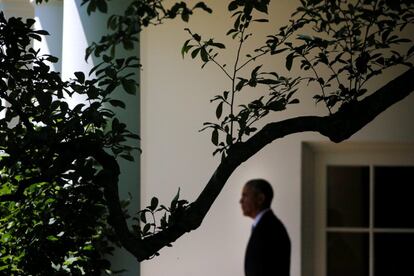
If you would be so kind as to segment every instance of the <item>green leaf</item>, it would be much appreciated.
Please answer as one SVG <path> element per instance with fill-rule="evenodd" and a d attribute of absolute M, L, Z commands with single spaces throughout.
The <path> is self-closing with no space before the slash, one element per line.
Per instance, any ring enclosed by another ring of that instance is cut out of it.
<path fill-rule="evenodd" d="M 256 19 L 252 21 L 256 22 L 269 22 L 269 20 L 267 19 Z"/>
<path fill-rule="evenodd" d="M 181 14 L 181 17 L 184 22 L 188 22 L 189 21 L 189 17 L 190 13 L 186 10 L 183 10 Z"/>
<path fill-rule="evenodd" d="M 412 46 L 411 46 L 409 50 L 407 52 L 407 56 L 409 56 L 414 53 L 414 45 Z"/>
<path fill-rule="evenodd" d="M 49 55 L 48 54 L 46 60 L 52 63 L 57 63 L 59 59 L 56 57 Z"/>
<path fill-rule="evenodd" d="M 292 67 L 294 55 L 294 53 L 290 53 L 286 58 L 286 65 L 285 63 L 286 68 L 290 71 Z"/>
<path fill-rule="evenodd" d="M 237 90 L 235 91 L 239 91 L 243 88 L 244 84 L 248 81 L 246 79 L 240 78 L 240 80 L 237 84 L 235 88 Z"/>
<path fill-rule="evenodd" d="M 182 57 L 184 58 L 184 55 L 193 47 L 195 46 L 193 45 L 189 45 L 190 40 L 191 41 L 190 39 L 186 41 L 185 42 L 181 50 Z"/>
<path fill-rule="evenodd" d="M 203 62 L 207 62 L 209 61 L 209 57 L 207 52 L 205 48 L 206 47 L 202 47 L 200 52 L 201 58 Z"/>
<path fill-rule="evenodd" d="M 148 222 L 147 221 L 146 218 L 146 214 L 144 211 L 140 213 L 140 220 L 144 223 Z"/>
<path fill-rule="evenodd" d="M 238 4 L 237 1 L 233 1 L 229 3 L 228 7 L 228 11 L 232 11 L 237 9 L 238 8 Z"/>
<path fill-rule="evenodd" d="M 217 119 L 221 119 L 220 118 L 222 114 L 223 108 L 223 102 L 220 102 L 217 107 L 216 111 L 216 115 Z"/>
<path fill-rule="evenodd" d="M 80 72 L 75 72 L 74 74 L 79 82 L 82 83 L 86 82 L 85 81 L 85 77 L 84 73 L 79 71 Z"/>
<path fill-rule="evenodd" d="M 135 161 L 134 157 L 131 155 L 127 154 L 123 154 L 121 155 L 120 156 L 120 157 L 128 161 L 133 162 Z"/>
<path fill-rule="evenodd" d="M 171 203 L 170 207 L 171 213 L 174 209 L 175 210 L 180 194 L 180 188 L 178 188 L 177 194 L 175 196 L 172 200 Z"/>
<path fill-rule="evenodd" d="M 108 4 L 107 6 L 106 0 L 98 0 L 96 4 L 97 4 L 97 8 L 103 13 L 107 13 L 108 9 Z"/>
<path fill-rule="evenodd" d="M 41 35 L 50 35 L 48 31 L 44 30 L 35 30 L 37 31 L 32 31 L 35 33 Z"/>
<path fill-rule="evenodd" d="M 201 40 L 201 36 L 197 34 L 194 34 L 193 37 L 197 42 L 200 42 Z"/>
<path fill-rule="evenodd" d="M 289 49 L 287 48 L 281 48 L 283 49 L 273 50 L 271 51 L 271 55 L 273 55 L 281 53 Z"/>
<path fill-rule="evenodd" d="M 209 13 L 212 13 L 212 9 L 207 6 L 204 2 L 198 2 L 194 7 L 194 9 L 199 8 L 200 8 L 205 11 Z"/>
<path fill-rule="evenodd" d="M 269 110 L 276 111 L 281 111 L 285 109 L 286 107 L 286 105 L 284 101 L 280 100 L 276 101 L 270 103 L 265 107 Z"/>
<path fill-rule="evenodd" d="M 267 14 L 268 12 L 268 5 L 270 1 L 269 0 L 267 1 L 256 1 L 254 4 L 255 9 L 259 11 Z"/>
<path fill-rule="evenodd" d="M 273 85 L 281 83 L 281 81 L 272 79 L 258 79 L 257 82 L 262 84 Z"/>
<path fill-rule="evenodd" d="M 251 73 L 251 78 L 255 78 L 255 75 L 256 77 L 258 70 L 263 66 L 261 65 L 260 65 L 256 67 L 255 68 Z"/>
<path fill-rule="evenodd" d="M 111 15 L 113 16 L 110 16 L 107 22 L 107 28 L 111 30 L 116 30 L 117 26 L 117 17 L 115 15 Z"/>
<path fill-rule="evenodd" d="M 112 130 L 117 130 L 119 128 L 120 122 L 118 118 L 114 118 L 111 125 Z"/>
<path fill-rule="evenodd" d="M 191 56 L 193 59 L 196 57 L 199 52 L 201 48 L 196 48 L 196 49 L 192 51 Z"/>
<path fill-rule="evenodd" d="M 87 11 L 88 15 L 89 15 L 96 10 L 96 2 L 94 1 L 90 1 L 87 7 Z"/>
<path fill-rule="evenodd" d="M 123 89 L 129 94 L 130 94 L 134 95 L 136 92 L 136 85 L 135 80 L 131 79 L 122 79 L 121 82 Z"/>
<path fill-rule="evenodd" d="M 229 35 L 236 32 L 238 31 L 235 29 L 231 29 L 225 34 L 228 35 Z"/>
<path fill-rule="evenodd" d="M 39 92 L 41 93 L 37 93 L 36 96 L 37 99 L 42 108 L 48 109 L 47 108 L 51 106 L 52 101 L 52 97 L 49 93 Z"/>
<path fill-rule="evenodd" d="M 148 233 L 151 227 L 151 224 L 145 224 L 144 229 L 143 227 L 143 232 L 144 234 Z"/>
<path fill-rule="evenodd" d="M 120 107 L 124 109 L 125 109 L 126 106 L 124 102 L 119 100 L 114 99 L 110 99 L 112 100 L 109 100 L 109 102 L 112 106 L 116 107 Z"/>
<path fill-rule="evenodd" d="M 318 55 L 320 61 L 325 64 L 329 64 L 328 58 L 326 54 L 322 53 L 319 53 L 319 57 Z"/>
<path fill-rule="evenodd" d="M 93 245 L 89 245 L 91 244 L 85 246 L 81 249 L 83 250 L 88 251 L 93 251 L 94 249 Z"/>
<path fill-rule="evenodd" d="M 225 45 L 221 43 L 217 43 L 213 42 L 212 44 L 211 42 L 211 45 L 221 49 L 225 49 Z"/>
<path fill-rule="evenodd" d="M 158 198 L 154 197 L 151 199 L 151 205 L 150 203 L 149 209 L 153 211 L 156 210 L 156 209 L 158 206 L 159 201 Z"/>
<path fill-rule="evenodd" d="M 56 237 L 51 235 L 47 237 L 47 240 L 51 241 L 55 241 L 60 240 Z"/>
<path fill-rule="evenodd" d="M 213 144 L 217 146 L 218 145 L 219 135 L 217 128 L 216 128 L 212 131 L 212 135 L 211 140 Z"/>

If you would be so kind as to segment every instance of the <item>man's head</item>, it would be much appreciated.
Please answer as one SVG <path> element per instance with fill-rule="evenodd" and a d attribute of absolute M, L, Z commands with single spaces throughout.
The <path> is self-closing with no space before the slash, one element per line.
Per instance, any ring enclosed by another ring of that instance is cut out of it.
<path fill-rule="evenodd" d="M 245 185 L 243 189 L 242 194 L 240 201 L 241 207 L 244 215 L 253 218 L 255 218 L 257 214 L 261 211 L 265 209 L 270 208 L 271 202 L 273 198 L 273 190 L 270 184 L 266 180 L 262 179 L 255 179 L 248 181 Z"/>

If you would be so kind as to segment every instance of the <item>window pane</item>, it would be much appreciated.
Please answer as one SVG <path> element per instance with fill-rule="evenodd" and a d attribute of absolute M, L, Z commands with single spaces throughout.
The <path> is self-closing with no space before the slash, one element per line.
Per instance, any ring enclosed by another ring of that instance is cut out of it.
<path fill-rule="evenodd" d="M 413 217 L 414 207 L 414 201 L 412 200 L 414 192 L 414 183 L 413 179 L 414 171 L 414 167 L 387 167 L 375 167 L 374 172 L 374 178 L 375 184 L 374 188 L 375 192 L 374 211 L 374 225 L 378 228 L 414 228 L 414 221 Z"/>
<path fill-rule="evenodd" d="M 327 223 L 328 227 L 369 227 L 369 167 L 367 166 L 360 167 L 356 166 L 328 166 L 327 173 L 327 203 L 328 207 L 327 218 Z"/>
<path fill-rule="evenodd" d="M 369 276 L 369 238 L 367 233 L 328 233 L 327 240 L 327 276 Z"/>
<path fill-rule="evenodd" d="M 414 275 L 413 255 L 414 256 L 413 250 L 414 246 L 414 234 L 410 233 L 382 233 L 380 234 L 375 234 L 374 239 L 374 267 L 376 276 L 405 275 Z"/>

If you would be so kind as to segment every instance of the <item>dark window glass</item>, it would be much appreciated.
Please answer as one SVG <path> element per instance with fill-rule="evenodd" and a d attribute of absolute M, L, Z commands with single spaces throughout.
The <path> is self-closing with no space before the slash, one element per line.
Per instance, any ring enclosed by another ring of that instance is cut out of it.
<path fill-rule="evenodd" d="M 414 183 L 413 179 L 414 171 L 414 167 L 410 166 L 402 167 L 392 167 L 380 166 L 374 168 L 374 192 L 375 196 L 374 207 L 374 226 L 378 228 L 414 228 L 414 221 L 413 217 L 414 209 L 414 202 L 413 198 L 414 192 Z"/>
<path fill-rule="evenodd" d="M 414 234 L 410 233 L 379 233 L 374 235 L 374 267 L 376 276 L 405 275 L 414 275 L 414 264 L 413 266 L 414 255 L 413 251 L 414 245 Z"/>
<path fill-rule="evenodd" d="M 369 276 L 369 238 L 367 233 L 328 233 L 327 238 L 327 276 Z"/>
<path fill-rule="evenodd" d="M 353 166 L 328 166 L 327 171 L 327 205 L 328 209 L 327 216 L 327 223 L 328 227 L 369 227 L 369 167 L 365 166 L 361 167 Z"/>

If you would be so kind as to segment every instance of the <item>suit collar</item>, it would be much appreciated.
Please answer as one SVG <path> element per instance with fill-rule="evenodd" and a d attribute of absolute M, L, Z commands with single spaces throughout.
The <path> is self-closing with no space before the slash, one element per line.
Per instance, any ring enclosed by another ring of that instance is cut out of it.
<path fill-rule="evenodd" d="M 270 211 L 270 209 L 268 208 L 266 209 L 265 209 L 258 213 L 255 218 L 252 225 L 253 228 L 256 227 L 259 222 L 263 216 L 266 212 Z"/>

